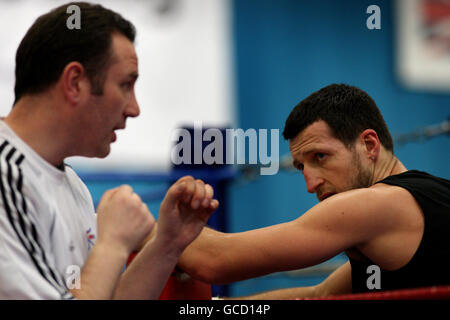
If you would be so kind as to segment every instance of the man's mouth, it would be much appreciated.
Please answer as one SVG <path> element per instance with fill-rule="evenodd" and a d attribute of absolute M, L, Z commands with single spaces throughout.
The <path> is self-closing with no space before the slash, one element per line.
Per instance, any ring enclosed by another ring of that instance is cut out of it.
<path fill-rule="evenodd" d="M 111 142 L 115 142 L 117 139 L 116 131 L 119 130 L 121 130 L 125 128 L 125 124 L 124 124 L 113 128 Z"/>
<path fill-rule="evenodd" d="M 117 126 L 112 130 L 116 131 L 114 130 L 120 130 L 125 129 L 125 124 Z"/>

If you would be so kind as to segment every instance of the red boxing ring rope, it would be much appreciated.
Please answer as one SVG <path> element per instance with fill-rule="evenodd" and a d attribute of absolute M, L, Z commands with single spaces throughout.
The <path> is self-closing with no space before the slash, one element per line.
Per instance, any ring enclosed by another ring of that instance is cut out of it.
<path fill-rule="evenodd" d="M 404 289 L 385 291 L 370 292 L 366 293 L 350 294 L 339 295 L 315 298 L 311 298 L 297 299 L 295 300 L 450 300 L 450 286 L 433 286 L 431 287 L 418 288 L 410 289 Z"/>

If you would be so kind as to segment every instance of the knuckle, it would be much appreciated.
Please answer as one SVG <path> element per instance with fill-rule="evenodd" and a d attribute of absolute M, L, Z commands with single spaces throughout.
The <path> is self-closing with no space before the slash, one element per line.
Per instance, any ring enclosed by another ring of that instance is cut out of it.
<path fill-rule="evenodd" d="M 144 225 L 146 229 L 151 229 L 153 228 L 155 224 L 155 220 L 153 216 L 150 214 L 145 214 L 143 224 Z"/>
<path fill-rule="evenodd" d="M 117 200 L 118 200 L 120 204 L 124 205 L 128 205 L 130 201 L 130 197 L 128 193 L 127 193 L 122 192 L 117 194 Z"/>
<path fill-rule="evenodd" d="M 193 181 L 189 181 L 187 185 L 187 190 L 191 193 L 195 191 L 195 182 Z"/>
<path fill-rule="evenodd" d="M 153 228 L 156 222 L 155 221 L 154 217 L 153 216 L 149 216 L 151 217 L 148 219 L 148 222 L 151 228 Z"/>
<path fill-rule="evenodd" d="M 212 187 L 213 186 L 211 186 L 208 184 L 207 183 L 205 187 L 206 195 L 207 196 L 211 198 L 213 197 L 214 191 Z"/>
<path fill-rule="evenodd" d="M 169 193 L 173 193 L 176 192 L 177 189 L 179 185 L 179 183 L 176 183 L 172 184 L 169 188 L 167 192 Z"/>
<path fill-rule="evenodd" d="M 184 176 L 177 180 L 178 183 L 185 182 L 189 182 L 194 180 L 194 178 L 192 176 L 188 175 L 186 176 Z"/>
<path fill-rule="evenodd" d="M 140 209 L 142 206 L 142 202 L 139 196 L 135 195 L 137 196 L 133 196 L 130 200 L 130 205 L 131 205 L 133 209 Z"/>
<path fill-rule="evenodd" d="M 146 204 L 147 203 L 142 202 L 142 210 L 145 212 L 150 214 L 151 215 L 152 215 Z"/>
<path fill-rule="evenodd" d="M 205 185 L 202 180 L 201 182 L 197 182 L 196 189 L 196 193 L 198 197 L 203 197 L 205 193 Z"/>
<path fill-rule="evenodd" d="M 125 185 L 121 185 L 119 188 L 119 192 L 120 191 L 124 193 L 129 193 L 133 192 L 133 190 L 131 186 L 127 184 L 123 184 Z"/>
<path fill-rule="evenodd" d="M 131 198 L 132 200 L 138 202 L 138 203 L 142 202 L 141 197 L 136 193 L 132 193 Z"/>

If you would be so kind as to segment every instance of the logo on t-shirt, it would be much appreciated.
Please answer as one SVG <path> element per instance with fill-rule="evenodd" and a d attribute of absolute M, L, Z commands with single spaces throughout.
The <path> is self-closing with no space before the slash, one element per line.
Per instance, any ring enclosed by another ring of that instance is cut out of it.
<path fill-rule="evenodd" d="M 95 235 L 92 231 L 92 228 L 89 228 L 86 232 L 87 239 L 88 243 L 88 249 L 89 251 L 94 244 L 95 242 Z"/>

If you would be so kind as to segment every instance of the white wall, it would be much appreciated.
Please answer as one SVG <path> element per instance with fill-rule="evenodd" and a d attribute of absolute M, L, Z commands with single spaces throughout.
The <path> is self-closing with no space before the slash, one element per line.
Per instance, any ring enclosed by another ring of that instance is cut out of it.
<path fill-rule="evenodd" d="M 111 154 L 105 159 L 84 159 L 79 157 L 71 158 L 68 162 L 77 168 L 95 170 L 125 169 L 129 170 L 166 169 L 170 166 L 171 131 L 174 129 L 201 119 L 204 125 L 233 125 L 234 119 L 230 25 L 230 4 L 228 0 L 136 0 L 132 1 L 116 0 L 97 1 L 98 2 L 120 13 L 126 18 L 133 22 L 137 29 L 136 48 L 139 60 L 139 69 L 140 77 L 136 85 L 136 95 L 141 108 L 141 117 L 127 120 L 127 130 L 118 132 L 118 139 L 112 146 Z M 67 2 L 54 0 L 12 1 L 0 1 L 0 36 L 2 47 L 0 54 L 0 115 L 4 116 L 10 111 L 13 100 L 15 51 L 21 39 L 36 18 L 50 9 Z M 174 6 L 164 15 L 158 14 L 158 7 L 171 2 Z"/>

